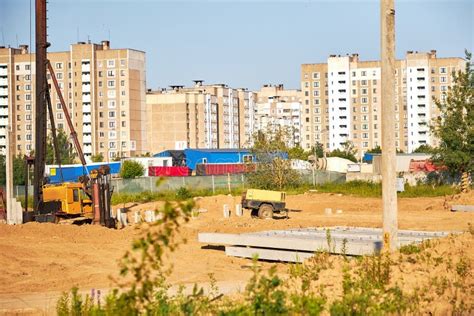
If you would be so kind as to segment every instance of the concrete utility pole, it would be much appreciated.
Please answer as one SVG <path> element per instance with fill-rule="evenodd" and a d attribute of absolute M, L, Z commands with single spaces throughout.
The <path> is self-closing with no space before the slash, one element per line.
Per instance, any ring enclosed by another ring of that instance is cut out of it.
<path fill-rule="evenodd" d="M 394 0 L 381 0 L 381 64 L 382 112 L 382 187 L 383 213 L 383 231 L 384 251 L 394 251 L 398 245 L 398 240 L 397 236 L 398 232 L 396 176 L 396 156 L 395 133 L 395 86 L 394 82 L 395 70 L 395 17 Z"/>
<path fill-rule="evenodd" d="M 13 169 L 11 144 L 12 142 L 11 138 L 12 134 L 11 129 L 11 125 L 9 122 L 6 129 L 7 136 L 6 137 L 6 194 L 6 198 L 5 196 L 7 207 L 6 205 L 7 215 L 7 224 L 17 224 L 16 217 L 16 212 L 12 206 L 13 204 Z M 12 119 L 11 114 L 8 119 L 10 122 Z"/>

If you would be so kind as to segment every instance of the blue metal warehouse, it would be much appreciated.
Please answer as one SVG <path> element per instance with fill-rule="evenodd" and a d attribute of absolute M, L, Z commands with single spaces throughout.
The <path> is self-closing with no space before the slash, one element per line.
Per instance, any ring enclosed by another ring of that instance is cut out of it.
<path fill-rule="evenodd" d="M 63 177 L 63 181 L 69 182 L 73 182 L 77 181 L 80 176 L 84 175 L 85 170 L 82 164 L 74 164 L 70 165 L 62 165 L 61 168 Z M 94 169 L 96 169 L 102 165 L 109 165 L 111 174 L 117 174 L 120 172 L 121 162 L 100 162 L 98 163 L 91 163 L 87 165 L 87 171 L 89 172 Z M 61 178 L 60 171 L 58 165 L 46 165 L 46 174 L 49 178 L 51 183 L 61 183 Z"/>
<path fill-rule="evenodd" d="M 197 164 L 233 164 L 255 162 L 255 158 L 249 149 L 186 149 L 181 151 L 175 150 L 169 150 L 158 153 L 153 157 L 173 157 L 173 165 L 184 165 L 193 170 L 195 170 Z M 287 153 L 276 153 L 275 156 L 279 156 L 287 160 L 288 157 Z"/>

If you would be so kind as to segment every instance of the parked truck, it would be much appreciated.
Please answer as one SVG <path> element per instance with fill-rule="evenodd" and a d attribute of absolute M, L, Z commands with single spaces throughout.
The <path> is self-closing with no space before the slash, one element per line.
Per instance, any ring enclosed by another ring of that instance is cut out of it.
<path fill-rule="evenodd" d="M 288 211 L 285 200 L 286 198 L 286 193 L 279 191 L 263 190 L 253 189 L 249 189 L 243 193 L 241 202 L 242 208 L 251 210 L 251 217 L 257 217 L 263 219 L 272 219 L 275 213 L 286 217 L 288 216 Z"/>

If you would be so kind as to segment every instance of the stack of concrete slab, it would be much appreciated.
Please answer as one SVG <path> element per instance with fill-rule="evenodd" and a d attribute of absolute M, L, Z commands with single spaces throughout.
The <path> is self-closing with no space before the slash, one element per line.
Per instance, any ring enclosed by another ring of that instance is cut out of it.
<path fill-rule="evenodd" d="M 300 262 L 313 256 L 315 252 L 326 251 L 336 254 L 359 255 L 369 255 L 379 252 L 382 246 L 382 229 L 378 228 L 350 227 L 337 226 L 328 228 L 309 228 L 285 230 L 277 230 L 238 234 L 216 233 L 198 233 L 199 242 L 208 244 L 225 245 L 225 251 L 227 255 L 237 257 L 252 258 L 256 256 L 260 259 L 273 261 Z M 436 232 L 405 230 L 400 230 L 398 234 L 399 246 L 411 244 L 416 244 L 428 239 L 444 237 L 450 234 L 450 232 Z"/>

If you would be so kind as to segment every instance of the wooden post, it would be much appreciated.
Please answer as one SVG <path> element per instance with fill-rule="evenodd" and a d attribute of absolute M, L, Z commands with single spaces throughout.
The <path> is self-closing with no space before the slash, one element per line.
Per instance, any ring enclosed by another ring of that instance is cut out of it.
<path fill-rule="evenodd" d="M 394 0 L 381 0 L 381 59 L 382 117 L 382 189 L 383 211 L 383 243 L 384 251 L 395 251 L 398 245 L 397 199 L 396 182 L 396 156 L 395 133 L 395 87 L 394 83 L 395 67 L 395 19 Z"/>

